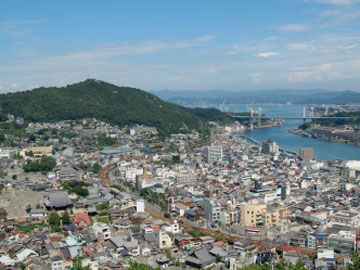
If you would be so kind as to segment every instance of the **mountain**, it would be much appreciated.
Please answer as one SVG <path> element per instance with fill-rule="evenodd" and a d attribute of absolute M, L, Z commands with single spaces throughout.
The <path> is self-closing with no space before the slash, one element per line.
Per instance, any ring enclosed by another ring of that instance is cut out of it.
<path fill-rule="evenodd" d="M 360 93 L 352 91 L 332 91 L 324 89 L 275 89 L 271 90 L 238 91 L 215 90 L 205 91 L 173 91 L 169 90 L 157 91 L 152 91 L 152 93 L 167 101 L 183 105 L 208 103 L 213 104 L 230 104 L 271 103 L 277 103 L 316 104 L 344 104 L 352 102 L 360 102 Z"/>
<path fill-rule="evenodd" d="M 355 103 L 360 103 L 360 93 L 349 90 L 338 92 L 333 92 L 329 95 L 317 97 L 313 97 L 297 101 L 297 102 L 294 103 L 301 104 L 332 104 L 341 105 Z"/>
<path fill-rule="evenodd" d="M 3 115 L 8 113 L 18 116 L 22 116 L 25 120 L 32 121 L 56 121 L 68 119 L 79 119 L 89 117 L 98 119 L 121 126 L 136 124 L 142 124 L 156 127 L 160 134 L 164 136 L 183 130 L 189 130 L 193 129 L 202 130 L 207 130 L 207 121 L 211 120 L 223 122 L 231 122 L 232 118 L 226 114 L 214 109 L 193 109 L 184 107 L 164 101 L 152 94 L 135 88 L 125 87 L 121 87 L 98 80 L 88 79 L 88 80 L 63 87 L 53 87 L 45 88 L 43 87 L 27 91 L 10 93 L 0 95 L 0 111 Z"/>

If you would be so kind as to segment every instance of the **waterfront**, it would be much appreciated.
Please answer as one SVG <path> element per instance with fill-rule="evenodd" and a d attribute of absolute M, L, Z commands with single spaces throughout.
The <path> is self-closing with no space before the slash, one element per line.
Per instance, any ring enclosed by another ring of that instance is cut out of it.
<path fill-rule="evenodd" d="M 343 160 L 360 160 L 360 147 L 352 145 L 340 143 L 336 143 L 298 136 L 290 133 L 288 131 L 295 128 L 304 122 L 301 120 L 291 119 L 293 120 L 285 120 L 282 126 L 250 130 L 245 131 L 244 135 L 248 136 L 260 142 L 262 142 L 268 139 L 272 139 L 278 143 L 281 148 L 298 152 L 300 148 L 309 147 L 314 148 L 314 153 L 319 159 L 326 160 L 342 159 Z M 267 115 L 275 117 L 279 115 L 300 116 L 304 105 L 275 105 L 265 104 L 253 105 L 238 104 L 234 105 L 229 105 L 226 109 L 232 112 L 238 112 L 247 111 L 251 106 L 254 110 L 261 106 L 263 112 Z"/>

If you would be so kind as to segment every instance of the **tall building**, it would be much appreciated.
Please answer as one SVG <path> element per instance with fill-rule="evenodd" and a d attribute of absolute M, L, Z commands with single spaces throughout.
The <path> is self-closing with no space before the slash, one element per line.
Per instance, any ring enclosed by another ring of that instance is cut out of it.
<path fill-rule="evenodd" d="M 209 222 L 218 222 L 220 218 L 220 214 L 221 208 L 219 203 L 214 199 L 204 199 L 203 204 L 203 209 L 205 217 Z"/>
<path fill-rule="evenodd" d="M 301 148 L 300 151 L 300 158 L 304 160 L 311 160 L 314 156 L 313 152 L 313 148 Z"/>
<path fill-rule="evenodd" d="M 212 163 L 218 161 L 222 161 L 223 157 L 223 148 L 220 146 L 209 146 L 211 147 L 207 147 L 206 152 L 206 162 L 208 163 Z"/>
<path fill-rule="evenodd" d="M 269 207 L 265 204 L 252 204 L 242 203 L 240 206 L 240 222 L 245 226 L 249 227 L 264 226 L 269 227 L 278 226 L 280 223 L 280 217 L 278 209 Z"/>
<path fill-rule="evenodd" d="M 266 141 L 265 141 L 262 146 L 262 152 L 266 154 L 275 154 L 279 152 L 279 148 L 278 144 L 274 141 L 270 139 Z"/>

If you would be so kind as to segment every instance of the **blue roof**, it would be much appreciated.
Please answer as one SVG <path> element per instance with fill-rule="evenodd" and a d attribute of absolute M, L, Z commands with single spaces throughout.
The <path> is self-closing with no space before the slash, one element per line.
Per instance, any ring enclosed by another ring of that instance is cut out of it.
<path fill-rule="evenodd" d="M 316 232 L 315 237 L 321 239 L 325 239 L 325 234 L 321 233 L 317 233 Z"/>

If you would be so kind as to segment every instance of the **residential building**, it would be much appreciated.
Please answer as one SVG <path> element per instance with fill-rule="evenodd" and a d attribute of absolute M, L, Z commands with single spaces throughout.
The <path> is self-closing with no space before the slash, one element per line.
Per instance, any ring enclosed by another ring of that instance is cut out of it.
<path fill-rule="evenodd" d="M 279 148 L 278 144 L 274 141 L 270 139 L 266 141 L 265 141 L 262 146 L 262 152 L 265 154 L 275 154 L 279 153 Z"/>
<path fill-rule="evenodd" d="M 103 238 L 103 240 L 107 240 L 111 238 L 111 233 L 110 229 L 108 225 L 104 223 L 103 223 L 98 222 L 93 224 L 93 230 L 95 234 L 98 238 Z"/>
<path fill-rule="evenodd" d="M 300 158 L 304 160 L 310 160 L 314 157 L 313 148 L 301 148 L 300 151 Z"/>
<path fill-rule="evenodd" d="M 203 204 L 203 209 L 206 220 L 207 220 L 212 223 L 214 222 L 218 222 L 220 218 L 221 207 L 219 203 L 216 199 L 212 199 L 206 198 L 208 199 L 204 199 Z"/>
<path fill-rule="evenodd" d="M 206 162 L 209 163 L 213 163 L 218 161 L 222 161 L 223 157 L 223 150 L 222 146 L 211 146 L 206 148 L 206 153 L 205 158 L 206 156 Z"/>

